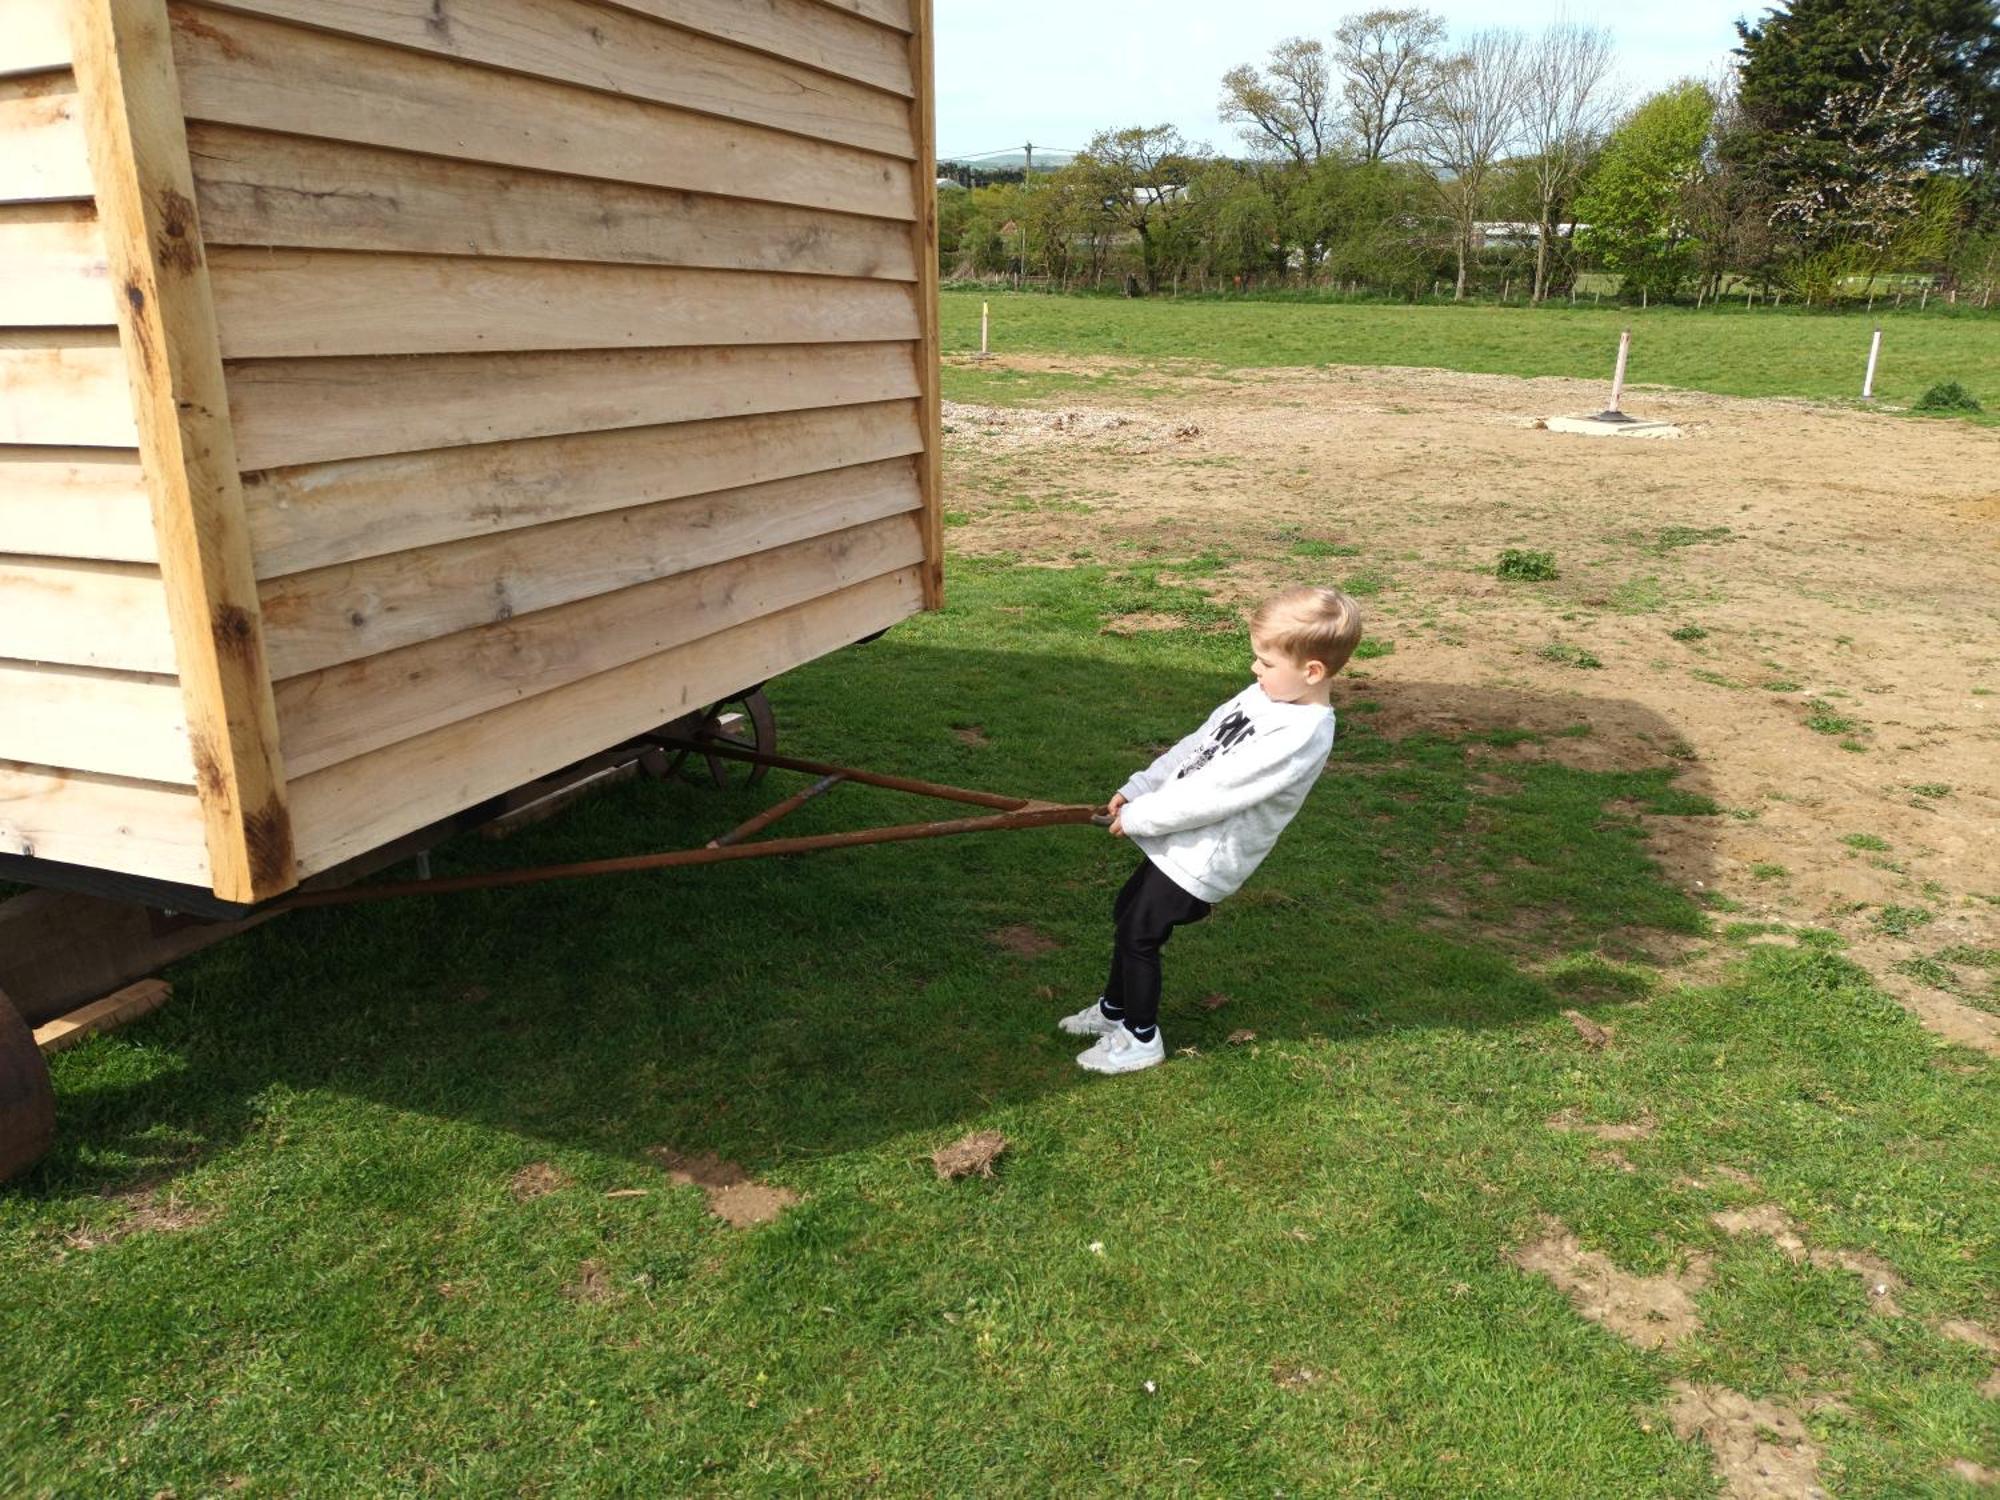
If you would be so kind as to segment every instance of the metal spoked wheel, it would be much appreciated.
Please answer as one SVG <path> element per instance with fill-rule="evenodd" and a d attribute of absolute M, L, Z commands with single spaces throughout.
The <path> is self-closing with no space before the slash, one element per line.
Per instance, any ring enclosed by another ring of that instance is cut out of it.
<path fill-rule="evenodd" d="M 0 991 L 0 1182 L 13 1178 L 39 1161 L 53 1143 L 55 1128 L 54 1094 L 47 1067 L 27 1024 L 5 994 Z"/>
<path fill-rule="evenodd" d="M 777 726 L 770 702 L 760 685 L 711 706 L 693 722 L 692 737 L 723 740 L 766 755 L 777 753 Z M 715 755 L 703 755 L 711 782 L 717 789 L 739 784 L 754 786 L 763 781 L 769 767 L 738 762 Z M 684 750 L 676 754 L 667 771 L 669 776 L 681 773 L 692 752 Z"/>

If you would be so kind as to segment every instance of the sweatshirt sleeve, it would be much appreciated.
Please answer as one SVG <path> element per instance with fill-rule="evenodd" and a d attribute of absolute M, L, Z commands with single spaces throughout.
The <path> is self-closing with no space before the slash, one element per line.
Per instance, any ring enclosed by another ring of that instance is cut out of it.
<path fill-rule="evenodd" d="M 1149 767 L 1134 773 L 1120 789 L 1120 793 L 1130 802 L 1158 790 L 1166 784 L 1174 769 L 1198 749 L 1229 706 L 1227 702 L 1216 708 L 1200 726 L 1155 759 Z"/>
<path fill-rule="evenodd" d="M 1316 725 L 1287 725 L 1265 735 L 1256 736 L 1227 755 L 1220 756 L 1196 775 L 1174 781 L 1129 802 L 1120 816 L 1127 835 L 1162 836 L 1217 822 L 1262 802 L 1300 779 L 1317 775 L 1325 764 L 1327 749 Z"/>

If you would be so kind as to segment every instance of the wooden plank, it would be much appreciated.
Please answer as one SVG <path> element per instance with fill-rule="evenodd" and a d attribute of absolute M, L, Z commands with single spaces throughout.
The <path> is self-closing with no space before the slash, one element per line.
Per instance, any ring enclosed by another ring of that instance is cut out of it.
<path fill-rule="evenodd" d="M 0 201 L 87 199 L 93 194 L 93 186 L 75 79 L 68 71 L 0 78 Z"/>
<path fill-rule="evenodd" d="M 662 578 L 919 507 L 914 466 L 904 458 L 393 554 L 276 579 L 264 584 L 263 606 L 274 678 L 283 679 Z"/>
<path fill-rule="evenodd" d="M 135 450 L 0 446 L 0 552 L 128 562 L 157 562 L 150 505 Z"/>
<path fill-rule="evenodd" d="M 268 578 L 424 546 L 920 452 L 921 438 L 912 403 L 897 403 L 618 430 L 316 466 L 253 475 L 246 486 L 260 577 Z"/>
<path fill-rule="evenodd" d="M 177 671 L 174 644 L 168 617 L 166 592 L 158 569 L 146 565 L 0 556 L 0 658 L 170 675 Z"/>
<path fill-rule="evenodd" d="M 670 265 L 915 281 L 918 273 L 907 227 L 890 221 L 664 189 L 476 164 L 198 122 L 189 132 L 206 243 Z"/>
<path fill-rule="evenodd" d="M 190 790 L 0 760 L 0 851 L 198 886 L 211 884 L 200 801 Z"/>
<path fill-rule="evenodd" d="M 86 447 L 132 448 L 137 442 L 137 426 L 125 364 L 115 329 L 0 330 L 0 444 L 41 444 Z"/>
<path fill-rule="evenodd" d="M 0 758 L 191 786 L 194 778 L 179 684 L 171 677 L 112 673 L 0 660 Z"/>
<path fill-rule="evenodd" d="M 0 75 L 35 73 L 67 68 L 72 60 L 64 0 L 0 0 L 0 38 L 6 39 L 0 47 Z"/>
<path fill-rule="evenodd" d="M 944 569 L 938 195 L 936 189 L 936 107 L 934 37 L 934 0 L 908 0 L 917 26 L 909 44 L 917 93 L 911 107 L 919 148 L 914 236 L 919 271 L 918 306 L 923 332 L 916 359 L 923 386 L 922 421 L 927 457 L 922 469 L 926 543 L 925 607 L 934 611 L 944 606 Z"/>
<path fill-rule="evenodd" d="M 597 348 L 891 341 L 917 338 L 920 329 L 913 288 L 898 283 L 648 266 L 561 264 L 454 257 L 362 255 L 340 252 L 214 248 L 209 255 L 223 354 L 228 358 L 383 355 Z"/>
<path fill-rule="evenodd" d="M 821 0 L 837 9 L 848 12 L 881 25 L 892 27 L 907 34 L 914 29 L 912 0 Z"/>
<path fill-rule="evenodd" d="M 289 775 L 294 779 L 473 715 L 546 692 L 875 577 L 922 563 L 922 539 L 914 517 L 906 513 L 867 524 L 291 679 L 276 689 Z"/>
<path fill-rule="evenodd" d="M 333 460 L 764 413 L 847 406 L 915 396 L 919 390 L 910 344 L 884 344 L 535 353 L 531 354 L 239 362 L 229 367 L 230 398 L 240 457 L 247 470 L 274 469 Z M 338 485 L 351 471 L 302 478 L 270 477 L 264 501 L 297 504 L 326 481 Z M 259 531 L 260 552 L 273 543 Z"/>
<path fill-rule="evenodd" d="M 37 1046 L 45 1056 L 66 1050 L 91 1036 L 108 1033 L 160 1008 L 171 998 L 172 986 L 158 979 L 146 979 L 34 1029 L 33 1035 Z"/>
<path fill-rule="evenodd" d="M 415 151 L 452 158 L 907 220 L 911 215 L 910 163 L 754 126 L 516 75 L 501 75 L 447 60 L 239 15 L 175 5 L 175 50 L 188 118 Z"/>
<path fill-rule="evenodd" d="M 0 204 L 0 327 L 114 325 L 116 317 L 103 242 L 93 208 L 88 202 L 64 201 L 32 204 Z"/>
<path fill-rule="evenodd" d="M 138 442 L 153 508 L 178 672 L 183 691 L 214 895 L 245 904 L 275 895 L 297 883 L 246 522 L 207 268 L 203 256 L 165 0 L 71 0 L 72 41 L 92 166 L 138 421 Z"/>
<path fill-rule="evenodd" d="M 913 93 L 904 38 L 814 0 L 760 0 L 753 5 L 737 0 L 607 0 L 619 8 L 654 17 L 679 27 L 781 57 L 793 59 L 825 72 L 852 78 L 907 98 Z"/>
<path fill-rule="evenodd" d="M 836 142 L 910 160 L 917 154 L 907 109 L 900 98 L 871 87 L 661 24 L 650 18 L 582 0 L 485 0 L 440 11 L 425 0 L 210 0 L 219 9 L 268 17 L 511 72 L 770 127 L 818 141 Z"/>
<path fill-rule="evenodd" d="M 763 681 L 903 620 L 922 606 L 919 569 L 892 574 L 414 738 L 299 779 L 291 789 L 303 869 L 314 871 L 489 797 L 683 715 L 754 682 Z"/>

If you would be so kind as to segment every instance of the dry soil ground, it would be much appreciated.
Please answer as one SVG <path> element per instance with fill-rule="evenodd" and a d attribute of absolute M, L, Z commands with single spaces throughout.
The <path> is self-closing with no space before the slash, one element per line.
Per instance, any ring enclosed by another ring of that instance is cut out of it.
<path fill-rule="evenodd" d="M 1126 383 L 1034 407 L 947 407 L 947 492 L 956 550 L 1048 565 L 1226 555 L 1229 566 L 1193 581 L 1227 605 L 1248 604 L 1272 584 L 1300 579 L 1352 584 L 1391 654 L 1359 663 L 1342 692 L 1379 701 L 1383 731 L 1502 726 L 1501 716 L 1543 715 L 1524 729 L 1571 732 L 1505 752 L 1624 767 L 1687 761 L 1727 817 L 1655 821 L 1665 865 L 1741 921 L 1831 927 L 1851 941 L 1853 955 L 1938 1032 L 2000 1051 L 1991 955 L 2000 942 L 2000 432 L 1813 404 L 1642 390 L 1626 408 L 1682 425 L 1680 441 L 1591 440 L 1539 429 L 1540 418 L 1595 411 L 1603 391 L 1579 382 L 1389 369 L 1279 370 L 1223 375 L 1144 368 Z M 1553 551 L 1561 574 L 1550 583 L 1505 582 L 1494 571 L 1504 548 Z M 1114 362 L 1020 358 L 986 367 L 1056 375 L 1118 373 Z M 1181 622 L 1144 616 L 1107 627 L 1144 630 Z"/>

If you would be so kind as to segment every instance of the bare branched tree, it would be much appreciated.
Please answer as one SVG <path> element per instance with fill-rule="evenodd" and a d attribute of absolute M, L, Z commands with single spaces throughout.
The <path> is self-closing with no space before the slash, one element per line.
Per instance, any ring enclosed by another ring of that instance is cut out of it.
<path fill-rule="evenodd" d="M 1548 294 L 1552 251 L 1560 210 L 1574 197 L 1592 157 L 1613 125 L 1618 110 L 1610 84 L 1615 57 L 1610 32 L 1558 20 L 1526 49 L 1521 94 L 1521 147 L 1530 154 L 1538 211 L 1538 231 L 1533 300 L 1540 303 Z"/>
<path fill-rule="evenodd" d="M 1274 47 L 1264 72 L 1244 64 L 1225 73 L 1219 111 L 1222 119 L 1239 127 L 1241 137 L 1255 150 L 1287 156 L 1303 166 L 1320 160 L 1330 145 L 1332 84 L 1326 50 L 1320 41 L 1294 37 Z"/>
<path fill-rule="evenodd" d="M 1337 30 L 1333 64 L 1338 74 L 1347 125 L 1362 161 L 1371 165 L 1399 152 L 1424 115 L 1447 32 L 1444 18 L 1419 8 L 1374 10 L 1345 17 Z"/>
<path fill-rule="evenodd" d="M 1476 255 L 1475 234 L 1481 205 L 1496 163 L 1518 141 L 1526 48 L 1520 32 L 1494 29 L 1475 35 L 1460 52 L 1441 63 L 1418 136 L 1420 154 L 1438 173 L 1438 189 L 1455 230 L 1457 269 L 1454 301 L 1466 295 L 1471 264 Z"/>

